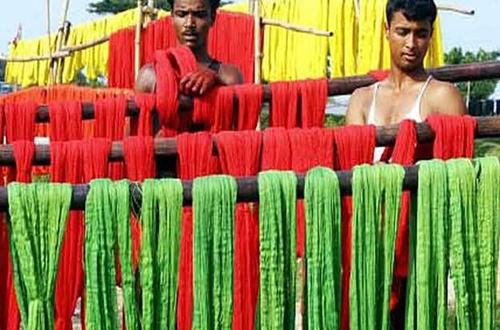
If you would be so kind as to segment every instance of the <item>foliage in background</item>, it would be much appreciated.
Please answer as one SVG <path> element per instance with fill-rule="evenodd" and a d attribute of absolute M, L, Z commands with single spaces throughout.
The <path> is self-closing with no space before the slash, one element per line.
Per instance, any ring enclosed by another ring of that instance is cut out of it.
<path fill-rule="evenodd" d="M 6 62 L 4 60 L 0 60 L 0 81 L 4 81 L 5 79 L 5 72 Z"/>
<path fill-rule="evenodd" d="M 489 61 L 498 59 L 500 55 L 500 51 L 497 50 L 493 51 L 486 51 L 482 49 L 475 53 L 468 51 L 464 52 L 461 48 L 455 47 L 445 54 L 445 60 L 446 64 L 464 64 Z M 498 80 L 482 80 L 480 81 L 472 82 L 471 84 L 470 99 L 486 99 L 494 92 L 498 82 Z M 465 98 L 467 94 L 467 82 L 457 83 L 457 85 L 463 97 Z"/>
<path fill-rule="evenodd" d="M 91 13 L 101 14 L 110 13 L 114 14 L 130 9 L 137 7 L 137 1 L 131 0 L 99 0 L 101 1 L 91 2 L 87 10 Z M 155 8 L 162 9 L 168 11 L 171 9 L 168 0 L 155 0 Z M 233 1 L 221 1 L 221 5 L 224 5 Z"/>

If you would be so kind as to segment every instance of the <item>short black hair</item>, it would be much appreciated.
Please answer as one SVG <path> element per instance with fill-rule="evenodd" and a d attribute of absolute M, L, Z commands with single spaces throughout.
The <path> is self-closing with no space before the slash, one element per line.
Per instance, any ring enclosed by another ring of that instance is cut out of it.
<path fill-rule="evenodd" d="M 386 7 L 386 16 L 388 26 L 393 18 L 393 17 L 396 12 L 402 12 L 407 19 L 411 21 L 421 21 L 428 20 L 432 26 L 436 20 L 437 14 L 437 8 L 433 0 L 388 0 Z"/>
<path fill-rule="evenodd" d="M 211 10 L 212 13 L 216 13 L 215 12 L 220 5 L 220 0 L 205 0 L 208 1 L 210 6 Z M 172 9 L 174 6 L 174 4 L 175 0 L 167 0 L 171 7 Z"/>

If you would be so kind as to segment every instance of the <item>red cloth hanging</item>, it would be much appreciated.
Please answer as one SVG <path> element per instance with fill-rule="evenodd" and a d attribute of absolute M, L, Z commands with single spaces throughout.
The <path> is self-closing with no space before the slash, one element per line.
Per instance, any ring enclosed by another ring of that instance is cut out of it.
<path fill-rule="evenodd" d="M 64 102 L 56 102 L 49 104 L 50 126 L 49 125 L 50 137 L 50 141 L 65 141 L 81 139 L 83 135 L 82 124 L 82 106 L 80 101 L 66 101 Z"/>
<path fill-rule="evenodd" d="M 112 143 L 110 139 L 104 138 L 89 138 L 81 141 L 81 145 L 83 156 L 83 166 L 84 182 L 89 182 L 95 179 L 102 178 L 107 178 L 108 176 L 109 161 L 108 161 L 111 150 Z M 85 320 L 85 289 L 82 290 L 81 315 L 81 320 Z M 82 326 L 84 326 L 84 322 L 82 322 Z"/>
<path fill-rule="evenodd" d="M 451 115 L 441 115 L 433 114 L 427 117 L 427 121 L 435 133 L 435 137 L 433 147 L 433 157 L 445 160 L 452 158 L 468 157 L 469 158 L 473 157 L 474 151 L 474 138 L 476 126 L 476 119 L 468 115 L 461 116 Z"/>
<path fill-rule="evenodd" d="M 253 130 L 256 128 L 259 121 L 261 109 L 262 108 L 263 92 L 262 85 L 258 84 L 246 84 L 242 85 L 236 85 L 235 90 L 238 97 L 238 108 L 235 120 L 235 126 L 237 130 Z"/>
<path fill-rule="evenodd" d="M 229 63 L 239 68 L 242 73 L 245 83 L 250 83 L 254 81 L 254 63 L 255 59 L 254 36 L 254 19 L 252 15 L 240 13 L 235 13 L 222 11 L 218 11 L 216 19 L 208 40 L 208 45 L 209 53 L 224 63 Z"/>
<path fill-rule="evenodd" d="M 110 35 L 109 45 L 108 68 L 108 86 L 112 87 L 129 88 L 133 88 L 135 81 L 135 27 L 130 27 L 115 32 Z"/>
<path fill-rule="evenodd" d="M 171 47 L 174 47 L 178 44 L 175 36 L 175 32 L 173 28 L 171 16 L 167 16 L 149 23 L 142 31 L 141 40 L 144 40 L 141 43 L 141 64 L 150 63 L 154 60 L 154 53 L 158 50 L 165 50 Z"/>
<path fill-rule="evenodd" d="M 238 203 L 235 214 L 235 248 L 234 271 L 233 330 L 253 329 L 254 325 L 259 285 L 259 241 L 258 204 Z M 242 131 L 238 132 L 224 132 L 217 134 L 216 138 L 220 162 L 223 173 L 238 177 L 257 175 L 259 170 L 262 139 L 262 133 L 258 131 Z"/>
<path fill-rule="evenodd" d="M 139 93 L 134 96 L 135 102 L 139 109 L 139 116 L 138 120 L 131 120 L 131 135 L 146 136 L 154 136 L 152 113 L 155 107 L 156 103 L 156 99 L 154 94 L 147 94 Z"/>
<path fill-rule="evenodd" d="M 146 137 L 139 136 L 137 137 L 128 137 L 123 140 L 123 147 L 125 166 L 127 178 L 133 181 L 141 182 L 148 178 L 152 178 L 155 177 L 156 171 L 154 153 L 154 141 L 152 137 L 144 136 Z"/>
<path fill-rule="evenodd" d="M 232 126 L 234 107 L 234 88 L 230 86 L 213 88 L 204 95 L 200 97 L 194 98 L 194 102 L 193 123 L 202 126 L 205 130 L 209 129 L 211 133 L 216 133 L 225 130 L 230 130 Z"/>
<path fill-rule="evenodd" d="M 125 163 L 126 176 L 130 181 L 141 182 L 149 178 L 155 178 L 156 170 L 154 154 L 154 142 L 153 137 L 147 137 L 137 136 L 135 137 L 129 137 L 123 140 L 123 151 Z M 136 217 L 132 215 L 131 219 L 132 235 L 132 249 L 133 253 L 132 260 L 134 268 L 137 267 L 140 249 L 141 229 L 140 224 Z"/>
<path fill-rule="evenodd" d="M 8 102 L 5 106 L 6 132 L 7 144 L 17 140 L 24 140 L 33 141 L 35 136 L 35 120 L 38 106 L 35 102 L 25 103 L 12 103 Z"/>
<path fill-rule="evenodd" d="M 211 30 L 208 40 L 209 53 L 220 61 L 234 65 L 239 68 L 242 73 L 245 82 L 250 83 L 254 78 L 254 21 L 252 15 L 219 11 L 214 25 Z M 108 73 L 108 83 L 109 87 L 133 88 L 134 84 L 135 42 L 135 27 L 129 27 L 113 33 L 110 37 L 109 46 Z M 150 23 L 141 31 L 141 65 L 153 62 L 156 50 L 166 50 L 171 47 L 175 47 L 178 43 L 176 39 L 171 17 L 167 16 Z"/>
<path fill-rule="evenodd" d="M 108 171 L 109 163 L 108 159 L 111 151 L 111 140 L 104 138 L 93 138 L 89 139 L 82 140 L 83 158 L 84 181 L 89 182 L 95 179 L 100 178 L 104 178 L 108 177 Z"/>
<path fill-rule="evenodd" d="M 31 182 L 31 178 L 32 164 L 35 150 L 34 143 L 30 141 L 19 140 L 12 143 L 17 172 L 16 181 L 26 183 Z M 6 288 L 7 296 L 7 300 L 5 304 L 5 329 L 10 330 L 18 330 L 20 323 L 20 317 L 15 290 L 12 273 L 13 270 L 9 252 L 7 275 L 7 290 Z"/>
<path fill-rule="evenodd" d="M 123 96 L 118 96 L 114 98 L 99 99 L 94 102 L 95 112 L 95 137 L 107 138 L 113 141 L 121 141 L 125 135 L 126 111 L 128 103 L 127 99 Z M 114 180 L 118 180 L 123 178 L 124 172 L 123 163 L 117 162 L 110 164 L 109 175 Z"/>
<path fill-rule="evenodd" d="M 32 161 L 34 154 L 35 119 L 37 104 L 32 102 L 18 103 L 10 100 L 5 102 L 4 108 L 5 114 L 5 130 L 7 143 L 12 143 L 16 165 L 15 169 L 7 168 L 7 183 L 16 180 L 20 182 L 31 182 Z M 13 281 L 12 268 L 8 243 L 8 233 L 7 226 L 3 226 L 3 231 L 0 235 L 4 237 L 1 243 L 0 248 L 7 257 L 7 267 L 0 269 L 0 284 L 4 289 L 4 294 L 0 298 L 0 328 L 10 330 L 16 330 L 19 328 L 20 318 Z"/>
<path fill-rule="evenodd" d="M 296 82 L 272 82 L 270 85 L 272 96 L 272 100 L 270 104 L 269 123 L 270 127 L 284 127 L 289 129 L 301 126 L 298 106 L 298 102 L 300 91 L 300 85 Z"/>
<path fill-rule="evenodd" d="M 286 129 L 279 127 L 267 128 L 263 133 L 263 141 L 261 161 L 261 171 L 272 170 L 291 170 L 291 149 L 290 140 L 288 135 Z"/>
<path fill-rule="evenodd" d="M 60 257 L 55 293 L 55 330 L 70 330 L 73 328 L 72 319 L 73 313 L 78 299 L 81 295 L 84 283 L 83 264 L 84 223 L 83 212 L 79 211 L 71 211 L 68 220 Z M 74 141 L 60 142 L 52 141 L 50 146 L 51 150 L 51 178 L 52 182 L 66 182 L 74 184 L 81 183 L 83 174 L 82 161 L 82 150 L 80 141 Z"/>
<path fill-rule="evenodd" d="M 369 125 L 364 126 L 347 126 L 338 128 L 334 130 L 335 140 L 335 168 L 341 170 L 351 170 L 354 166 L 362 164 L 372 164 L 374 156 L 374 151 L 376 143 L 376 131 L 375 126 Z M 349 285 L 351 265 L 351 257 L 352 217 L 352 197 L 347 196 L 342 198 L 342 231 L 343 235 L 342 250 L 343 275 L 342 278 L 342 298 L 341 321 L 341 329 L 349 329 Z"/>
<path fill-rule="evenodd" d="M 334 131 L 330 129 L 324 129 L 315 128 L 311 129 L 293 129 L 288 131 L 291 149 L 291 170 L 304 174 L 309 170 L 317 166 L 323 166 L 333 169 L 334 161 Z M 304 255 L 305 239 L 305 209 L 303 199 L 297 202 L 297 254 L 300 258 Z"/>
<path fill-rule="evenodd" d="M 231 130 L 233 125 L 234 109 L 234 97 L 235 91 L 233 87 L 226 87 L 222 86 L 217 88 L 217 98 L 215 110 L 214 115 L 214 124 L 212 125 L 211 132 L 215 133 L 226 130 Z"/>
<path fill-rule="evenodd" d="M 391 310 L 397 307 L 405 279 L 407 278 L 409 261 L 409 222 L 410 200 L 410 192 L 404 191 L 402 197 L 401 206 L 398 229 L 395 247 L 394 274 L 392 289 L 392 293 L 390 302 Z M 386 148 L 382 156 L 381 161 L 394 163 L 406 166 L 415 164 L 417 155 L 417 140 L 416 123 L 412 120 L 403 120 L 400 124 L 395 144 L 393 148 Z"/>
<path fill-rule="evenodd" d="M 325 114 L 328 95 L 328 79 L 310 79 L 298 82 L 300 87 L 301 99 L 301 128 L 324 127 Z"/>
<path fill-rule="evenodd" d="M 81 183 L 83 177 L 81 140 L 83 136 L 83 128 L 81 112 L 82 104 L 78 101 L 61 101 L 49 103 L 50 119 L 51 159 L 50 174 L 52 182 L 66 182 L 74 184 Z M 58 271 L 55 294 L 55 315 L 56 319 L 55 328 L 59 330 L 72 330 L 72 316 L 78 299 L 83 289 L 83 277 L 82 250 L 84 234 L 84 226 L 83 213 L 79 211 L 71 211 L 68 220 L 61 252 L 60 263 Z"/>
<path fill-rule="evenodd" d="M 193 298 L 193 234 L 192 211 L 192 207 L 185 207 L 183 214 L 181 238 L 181 245 L 179 269 L 178 296 L 177 307 L 177 329 L 182 330 L 190 330 L 192 322 Z M 206 132 L 201 132 L 192 134 L 184 133 L 177 136 L 178 160 L 179 164 L 178 169 L 179 178 L 183 180 L 193 180 L 195 177 L 208 175 L 216 173 L 217 169 L 214 165 L 212 156 L 213 142 L 210 134 Z"/>
<path fill-rule="evenodd" d="M 176 130 L 178 129 L 179 118 L 177 114 L 178 104 L 179 79 L 188 73 L 197 70 L 197 65 L 196 60 L 193 54 L 189 48 L 183 46 L 170 49 L 166 51 L 159 51 L 155 52 L 155 60 L 154 64 L 155 68 L 157 84 L 156 85 L 156 100 L 157 110 L 161 124 L 165 127 Z"/>

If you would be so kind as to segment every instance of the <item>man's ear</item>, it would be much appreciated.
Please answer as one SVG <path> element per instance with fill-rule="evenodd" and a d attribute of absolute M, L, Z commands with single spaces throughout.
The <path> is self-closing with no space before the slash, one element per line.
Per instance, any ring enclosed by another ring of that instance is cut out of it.
<path fill-rule="evenodd" d="M 390 27 L 388 23 L 387 22 L 386 20 L 384 23 L 384 30 L 385 38 L 388 40 L 389 39 Z"/>
<path fill-rule="evenodd" d="M 212 27 L 215 23 L 216 18 L 217 14 L 217 9 L 213 10 L 211 10 L 211 25 Z"/>

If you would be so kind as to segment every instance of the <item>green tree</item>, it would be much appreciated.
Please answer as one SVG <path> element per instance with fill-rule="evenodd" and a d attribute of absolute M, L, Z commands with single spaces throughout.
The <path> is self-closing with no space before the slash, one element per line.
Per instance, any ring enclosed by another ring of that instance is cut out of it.
<path fill-rule="evenodd" d="M 5 79 L 5 72 L 6 62 L 2 60 L 0 60 L 0 81 L 4 81 Z"/>
<path fill-rule="evenodd" d="M 100 0 L 95 2 L 91 2 L 87 10 L 92 13 L 103 14 L 107 13 L 111 13 L 115 14 L 123 11 L 137 7 L 137 1 L 131 0 Z M 155 7 L 161 9 L 169 11 L 170 10 L 170 6 L 167 0 L 155 0 Z M 221 1 L 221 5 L 233 2 L 231 1 Z"/>
<path fill-rule="evenodd" d="M 115 14 L 123 11 L 137 7 L 137 1 L 131 0 L 99 0 L 101 1 L 91 2 L 87 10 L 92 13 L 103 14 L 107 13 L 111 13 Z M 167 0 L 155 0 L 155 7 L 161 9 L 170 10 L 170 6 Z"/>
<path fill-rule="evenodd" d="M 482 49 L 475 53 L 468 51 L 464 52 L 460 47 L 455 47 L 445 54 L 445 62 L 448 64 L 465 64 L 469 63 L 489 61 L 498 59 L 500 55 L 500 51 L 486 51 Z M 484 99 L 490 96 L 494 91 L 499 80 L 482 80 L 480 81 L 472 82 L 470 89 L 470 99 Z M 464 97 L 467 95 L 468 85 L 465 81 L 462 83 L 458 83 L 458 87 L 461 93 Z"/>

